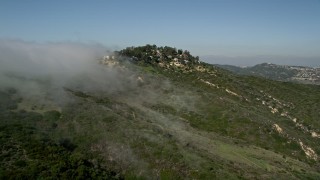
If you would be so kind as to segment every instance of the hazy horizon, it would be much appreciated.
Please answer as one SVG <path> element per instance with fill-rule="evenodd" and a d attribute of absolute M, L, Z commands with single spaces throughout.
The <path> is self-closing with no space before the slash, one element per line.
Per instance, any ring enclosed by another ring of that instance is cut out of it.
<path fill-rule="evenodd" d="M 215 64 L 228 64 L 244 66 L 248 66 L 266 62 L 281 64 L 311 66 L 319 66 L 320 56 L 320 0 L 303 1 L 295 0 L 278 0 L 263 1 L 245 0 L 241 1 L 231 0 L 219 0 L 190 2 L 180 1 L 98 1 L 72 1 L 42 1 L 38 0 L 30 1 L 13 1 L 0 1 L 0 20 L 1 24 L 0 39 L 16 39 L 29 42 L 45 43 L 50 42 L 60 43 L 71 42 L 87 44 L 94 43 L 100 44 L 110 49 L 118 50 L 130 46 L 139 46 L 147 44 L 155 44 L 159 46 L 169 46 L 189 50 L 193 55 L 202 57 L 204 61 Z"/>
<path fill-rule="evenodd" d="M 239 57 L 224 56 L 220 56 L 209 55 L 205 56 L 201 56 L 202 61 L 212 64 L 229 65 L 231 65 L 243 67 L 247 67 L 254 66 L 258 64 L 266 63 L 270 63 L 280 65 L 300 66 L 313 67 L 320 67 L 320 58 L 314 57 L 295 57 L 273 56 L 258 56 L 248 57 L 242 56 L 244 57 L 238 56 Z"/>

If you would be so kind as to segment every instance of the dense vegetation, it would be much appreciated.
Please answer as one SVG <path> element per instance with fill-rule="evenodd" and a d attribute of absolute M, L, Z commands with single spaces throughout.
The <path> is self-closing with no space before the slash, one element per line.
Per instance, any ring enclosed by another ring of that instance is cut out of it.
<path fill-rule="evenodd" d="M 0 92 L 0 117 L 1 121 L 0 130 L 0 140 L 1 148 L 0 159 L 1 163 L 0 172 L 0 179 L 35 179 L 39 178 L 43 179 L 86 179 L 90 178 L 101 179 L 122 179 L 117 173 L 108 170 L 107 167 L 102 167 L 99 158 L 94 158 L 94 156 L 80 151 L 74 151 L 78 147 L 70 139 L 66 138 L 53 139 L 52 135 L 57 127 L 57 122 L 61 115 L 58 111 L 48 111 L 43 114 L 32 112 L 28 112 L 23 110 L 17 111 L 17 104 L 22 99 L 12 99 L 15 94 L 12 88 L 10 91 Z"/>
<path fill-rule="evenodd" d="M 171 63 L 174 60 L 180 63 L 185 64 L 195 64 L 199 63 L 199 56 L 195 57 L 191 55 L 189 51 L 185 50 L 184 52 L 182 49 L 178 49 L 166 46 L 164 47 L 158 47 L 155 45 L 145 45 L 147 46 L 133 47 L 129 47 L 120 51 L 114 53 L 117 55 L 121 57 L 129 57 L 130 60 L 134 62 L 138 62 L 146 64 Z"/>

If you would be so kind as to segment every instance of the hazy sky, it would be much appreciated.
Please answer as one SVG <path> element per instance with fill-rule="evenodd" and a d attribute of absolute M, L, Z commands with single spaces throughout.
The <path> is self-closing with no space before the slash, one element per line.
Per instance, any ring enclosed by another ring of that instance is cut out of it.
<path fill-rule="evenodd" d="M 190 1 L 186 0 L 182 1 L 164 0 L 158 1 L 126 0 L 76 0 L 24 0 L 1 0 L 0 5 L 0 39 L 20 39 L 28 41 L 47 42 L 75 41 L 80 42 L 98 42 L 108 47 L 119 49 L 129 46 L 133 46 L 149 44 L 155 44 L 159 46 L 166 45 L 189 50 L 193 55 L 197 55 L 212 63 L 221 62 L 243 65 L 255 64 L 267 60 L 283 63 L 320 66 L 320 0 L 226 0 Z"/>

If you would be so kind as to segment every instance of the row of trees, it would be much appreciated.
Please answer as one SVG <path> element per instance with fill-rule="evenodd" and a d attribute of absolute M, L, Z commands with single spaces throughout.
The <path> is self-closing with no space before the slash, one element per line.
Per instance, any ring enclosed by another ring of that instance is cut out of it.
<path fill-rule="evenodd" d="M 190 64 L 194 64 L 199 62 L 199 56 L 195 57 L 191 55 L 189 51 L 185 50 L 184 52 L 182 49 L 177 49 L 172 47 L 166 46 L 162 47 L 158 47 L 155 45 L 150 45 L 148 44 L 144 46 L 134 47 L 127 47 L 127 48 L 117 52 L 115 52 L 116 55 L 122 57 L 129 57 L 131 60 L 136 61 L 142 61 L 145 63 L 152 64 L 162 62 L 170 62 L 174 60 L 174 59 L 178 59 L 178 61 L 184 62 L 186 61 L 190 63 Z"/>

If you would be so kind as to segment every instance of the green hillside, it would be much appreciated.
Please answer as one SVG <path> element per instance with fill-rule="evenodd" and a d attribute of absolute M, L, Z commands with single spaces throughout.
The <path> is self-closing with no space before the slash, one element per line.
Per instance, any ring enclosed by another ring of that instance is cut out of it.
<path fill-rule="evenodd" d="M 320 156 L 320 86 L 298 84 L 268 80 L 263 78 L 237 75 L 210 64 L 204 63 L 186 51 L 169 47 L 158 47 L 153 44 L 140 47 L 130 47 L 98 60 L 101 66 L 108 71 L 112 69 L 114 78 L 111 86 L 104 89 L 84 90 L 80 87 L 71 85 L 63 88 L 67 101 L 61 105 L 51 98 L 33 101 L 25 98 L 19 89 L 3 89 L 0 93 L 0 139 L 1 143 L 0 164 L 0 179 L 64 179 L 68 178 L 91 179 L 320 179 Z"/>

